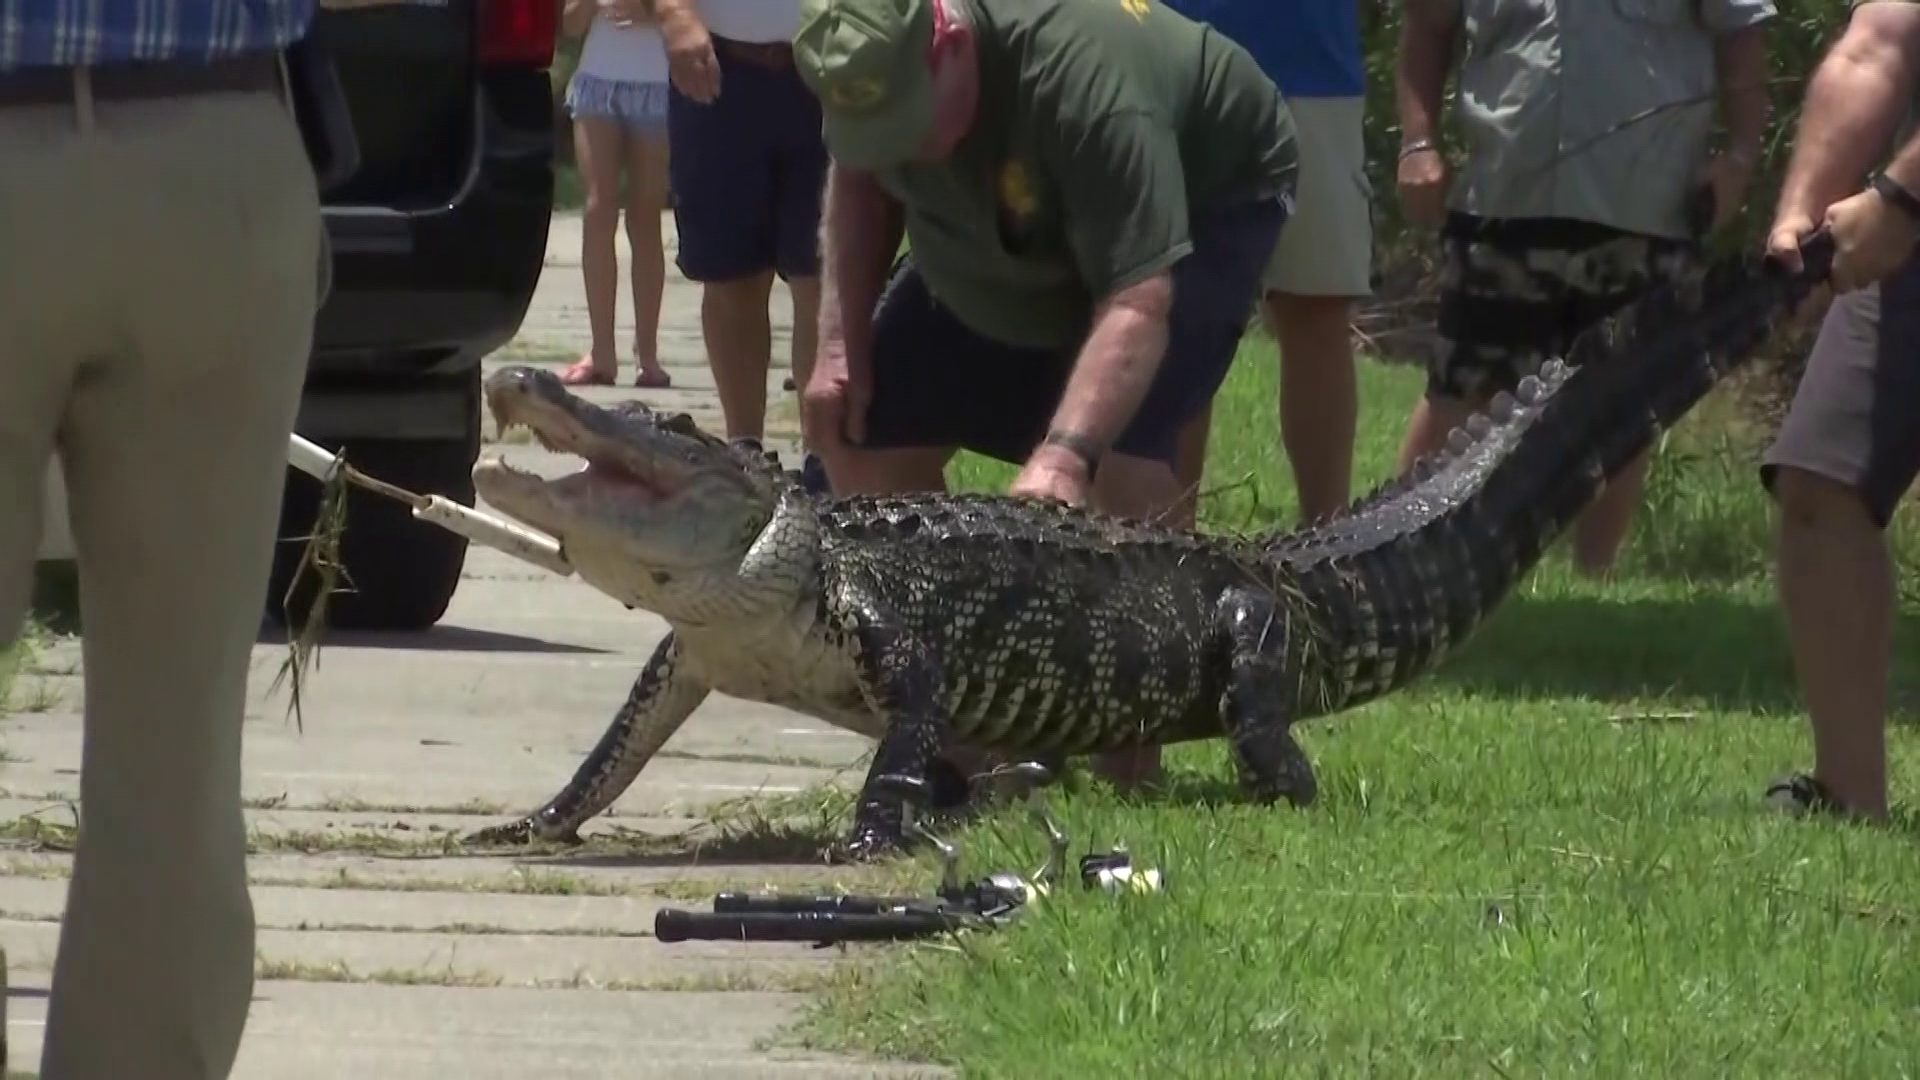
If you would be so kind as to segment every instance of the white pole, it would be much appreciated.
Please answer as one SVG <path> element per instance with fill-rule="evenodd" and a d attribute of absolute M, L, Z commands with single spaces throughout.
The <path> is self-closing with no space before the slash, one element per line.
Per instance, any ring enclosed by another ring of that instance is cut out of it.
<path fill-rule="evenodd" d="M 288 456 L 288 463 L 325 484 L 332 481 L 339 470 L 343 459 L 340 455 L 330 454 L 325 449 L 294 432 L 290 437 Z"/>
<path fill-rule="evenodd" d="M 573 573 L 556 539 L 514 523 L 466 507 L 438 495 L 422 496 L 406 492 L 416 518 L 439 526 L 475 542 L 541 567 L 563 577 Z M 294 432 L 289 439 L 288 464 L 328 484 L 346 468 L 343 455 L 333 454 Z M 350 482 L 355 474 L 347 468 L 347 478 Z"/>

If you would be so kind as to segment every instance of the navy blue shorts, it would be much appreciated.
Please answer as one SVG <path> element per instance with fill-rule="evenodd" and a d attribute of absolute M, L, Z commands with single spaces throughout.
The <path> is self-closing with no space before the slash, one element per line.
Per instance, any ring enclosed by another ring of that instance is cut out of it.
<path fill-rule="evenodd" d="M 908 255 L 898 263 L 875 311 L 872 393 L 863 448 L 956 447 L 1012 463 L 1024 463 L 1048 431 L 1080 347 L 1045 349 L 1010 345 L 973 332 L 930 292 Z M 1261 282 L 1288 211 L 1275 199 L 1239 205 L 1195 224 L 1192 230 L 1193 251 L 1172 268 L 1174 295 L 1167 350 L 1145 400 L 1113 447 L 1118 453 L 1172 464 L 1181 428 L 1209 404 L 1222 385 L 1261 291 Z"/>
<path fill-rule="evenodd" d="M 786 279 L 813 277 L 819 273 L 818 231 L 822 194 L 829 158 L 822 137 L 819 102 L 796 73 L 789 46 L 780 43 L 752 44 L 716 37 L 713 41 L 721 77 L 721 92 L 712 104 L 701 105 L 672 88 L 667 109 L 671 195 L 679 246 L 677 264 L 684 277 L 697 282 L 729 281 L 773 270 Z"/>

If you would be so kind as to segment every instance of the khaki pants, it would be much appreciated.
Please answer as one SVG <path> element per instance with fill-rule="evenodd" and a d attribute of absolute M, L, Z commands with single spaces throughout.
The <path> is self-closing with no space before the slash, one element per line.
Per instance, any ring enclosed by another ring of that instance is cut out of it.
<path fill-rule="evenodd" d="M 16 637 L 40 530 L 44 476 L 55 444 L 61 453 L 81 577 L 85 698 L 81 834 L 53 979 L 42 1075 L 50 1080 L 201 1080 L 229 1075 L 252 997 L 254 924 L 247 884 L 240 794 L 242 721 L 252 645 L 260 622 L 291 428 L 310 344 L 321 242 L 316 186 L 296 128 L 277 94 L 233 93 L 150 101 L 94 101 L 89 123 L 75 107 L 0 108 L 0 641 Z"/>

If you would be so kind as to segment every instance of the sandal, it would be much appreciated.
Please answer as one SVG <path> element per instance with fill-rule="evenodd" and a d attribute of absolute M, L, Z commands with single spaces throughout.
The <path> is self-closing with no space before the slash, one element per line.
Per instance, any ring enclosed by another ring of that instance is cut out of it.
<path fill-rule="evenodd" d="M 671 388 L 672 382 L 670 374 L 662 368 L 657 374 L 652 374 L 642 369 L 636 376 L 633 384 L 636 388 L 651 389 L 660 389 Z"/>
<path fill-rule="evenodd" d="M 1774 809 L 1802 815 L 1814 813 L 1827 814 L 1841 814 L 1845 811 L 1835 800 L 1826 785 L 1809 773 L 1792 773 L 1777 779 L 1766 788 L 1765 801 Z"/>
<path fill-rule="evenodd" d="M 575 362 L 562 371 L 559 379 L 565 386 L 612 386 L 616 382 L 617 374 L 607 374 L 596 369 L 590 357 Z"/>

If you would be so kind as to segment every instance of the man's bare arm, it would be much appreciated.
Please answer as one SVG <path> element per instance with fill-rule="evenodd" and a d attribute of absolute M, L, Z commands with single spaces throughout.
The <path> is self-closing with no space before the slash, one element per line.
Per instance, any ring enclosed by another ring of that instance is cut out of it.
<path fill-rule="evenodd" d="M 868 174 L 830 165 L 823 197 L 820 239 L 823 272 L 818 341 L 823 350 L 831 343 L 845 346 L 850 362 L 866 363 L 871 342 L 873 312 L 902 237 L 903 217 L 899 204 Z"/>
<path fill-rule="evenodd" d="M 1396 56 L 1395 86 L 1402 145 L 1435 138 L 1439 127 L 1445 84 L 1453 60 L 1459 23 L 1458 7 L 1449 0 L 1407 0 Z"/>
<path fill-rule="evenodd" d="M 1082 436 L 1102 448 L 1113 445 L 1143 403 L 1168 346 L 1168 323 L 1173 297 L 1172 274 L 1164 271 L 1119 290 L 1096 308 L 1090 332 L 1075 363 L 1050 429 Z"/>
<path fill-rule="evenodd" d="M 1877 2 L 1857 6 L 1840 41 L 1827 54 L 1811 79 L 1801 107 L 1794 152 L 1780 192 L 1778 219 L 1802 214 L 1817 221 L 1827 207 L 1856 190 L 1861 177 L 1883 151 L 1911 101 L 1920 45 L 1920 4 Z"/>
<path fill-rule="evenodd" d="M 1728 154 L 1749 169 L 1758 163 L 1770 114 L 1770 101 L 1767 87 L 1769 62 L 1766 39 L 1767 23 L 1747 27 L 1715 40 L 1715 54 L 1722 118 L 1728 132 Z"/>

